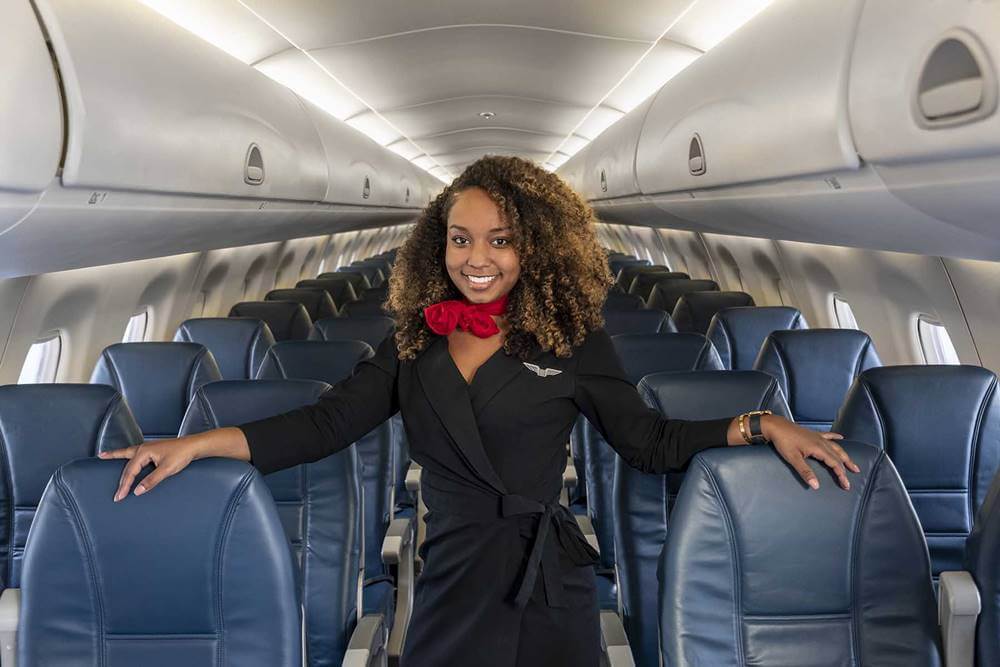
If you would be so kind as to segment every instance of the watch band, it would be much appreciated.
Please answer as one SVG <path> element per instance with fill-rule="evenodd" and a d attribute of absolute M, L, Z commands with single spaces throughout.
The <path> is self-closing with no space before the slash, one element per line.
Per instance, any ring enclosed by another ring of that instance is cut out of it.
<path fill-rule="evenodd" d="M 761 417 L 766 414 L 767 415 L 773 414 L 771 410 L 762 410 L 758 411 L 752 411 L 748 413 L 748 429 L 751 442 L 756 443 L 764 443 L 769 442 L 762 432 Z"/>

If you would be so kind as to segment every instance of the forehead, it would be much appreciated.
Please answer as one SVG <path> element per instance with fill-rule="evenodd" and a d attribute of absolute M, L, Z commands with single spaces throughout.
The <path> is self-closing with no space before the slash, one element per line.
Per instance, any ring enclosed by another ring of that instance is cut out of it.
<path fill-rule="evenodd" d="M 505 221 L 498 207 L 483 189 L 477 188 L 469 188 L 458 192 L 454 197 L 448 215 L 447 224 L 461 226 L 470 231 L 487 231 L 491 229 L 507 226 Z"/>

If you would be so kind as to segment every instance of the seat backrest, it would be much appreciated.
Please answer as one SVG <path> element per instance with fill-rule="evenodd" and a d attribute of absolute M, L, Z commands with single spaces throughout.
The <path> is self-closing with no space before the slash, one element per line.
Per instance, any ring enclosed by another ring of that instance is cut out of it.
<path fill-rule="evenodd" d="M 898 470 L 922 525 L 931 555 L 932 573 L 936 578 L 942 571 L 962 569 L 965 540 L 971 530 L 976 511 L 982 503 L 1000 464 L 1000 403 L 997 396 L 997 378 L 992 372 L 977 366 L 919 365 L 876 368 L 863 372 L 855 381 L 834 425 L 837 432 L 852 440 L 866 442 L 886 450 Z"/>
<path fill-rule="evenodd" d="M 364 289 L 354 285 L 358 278 L 364 278 L 359 273 L 356 279 L 349 275 L 332 273 L 333 274 L 321 274 L 320 278 L 299 280 L 295 288 L 304 289 L 321 289 L 326 291 L 337 306 L 341 309 L 347 303 L 357 300 Z"/>
<path fill-rule="evenodd" d="M 650 266 L 651 262 L 647 259 L 640 259 L 633 257 L 622 255 L 615 255 L 613 256 L 608 256 L 608 264 L 610 272 L 616 279 L 620 279 L 622 270 L 625 268 L 633 266 Z"/>
<path fill-rule="evenodd" d="M 646 307 L 658 309 L 671 313 L 673 312 L 678 300 L 685 294 L 692 292 L 713 291 L 719 291 L 719 286 L 715 281 L 709 280 L 674 278 L 659 279 L 653 286 L 646 301 Z"/>
<path fill-rule="evenodd" d="M 307 338 L 312 325 L 312 320 L 304 306 L 299 303 L 284 301 L 254 301 L 252 302 L 241 302 L 234 305 L 229 312 L 229 317 L 249 317 L 263 320 L 268 326 L 276 341 L 293 340 L 303 340 Z"/>
<path fill-rule="evenodd" d="M 199 343 L 209 349 L 218 366 L 223 379 L 253 379 L 268 349 L 275 341 L 270 329 L 264 321 L 254 318 L 230 317 L 232 318 L 196 318 L 187 320 L 180 325 L 174 337 L 175 342 Z"/>
<path fill-rule="evenodd" d="M 369 282 L 371 287 L 377 287 L 382 284 L 384 277 L 380 267 L 374 265 L 361 262 L 355 262 L 345 269 L 355 272 L 359 272 L 365 275 Z"/>
<path fill-rule="evenodd" d="M 861 443 L 845 441 L 841 444 L 863 472 L 851 475 L 851 490 L 843 491 L 818 461 L 808 460 L 822 482 L 818 490 L 808 489 L 770 447 L 717 448 L 701 452 L 692 460 L 671 517 L 667 543 L 661 558 L 661 637 L 665 664 L 722 667 L 762 663 L 774 667 L 817 667 L 831 665 L 878 665 L 882 667 L 939 667 L 941 663 L 936 604 L 925 543 L 916 517 L 894 467 L 883 451 Z"/>
<path fill-rule="evenodd" d="M 349 267 L 341 267 L 335 271 L 322 273 L 317 276 L 317 279 L 335 279 L 346 278 L 352 283 L 354 291 L 359 295 L 366 289 L 372 286 L 366 275 Z"/>
<path fill-rule="evenodd" d="M 706 334 L 716 348 L 725 367 L 732 370 L 751 370 L 764 341 L 772 331 L 807 329 L 808 324 L 798 309 L 786 306 L 727 307 L 718 311 L 712 319 Z"/>
<path fill-rule="evenodd" d="M 91 376 L 91 384 L 109 385 L 122 394 L 141 429 L 144 439 L 152 440 L 176 437 L 189 402 L 199 388 L 206 383 L 221 380 L 222 376 L 210 351 L 202 344 L 177 342 L 114 343 L 103 350 Z"/>
<path fill-rule="evenodd" d="M 638 665 L 659 665 L 657 589 L 649 583 L 655 581 L 659 557 L 667 539 L 668 519 L 684 476 L 681 472 L 663 475 L 645 474 L 631 467 L 616 455 L 613 478 L 614 538 L 620 602 L 629 642 Z M 718 419 L 752 410 L 770 409 L 776 414 L 787 416 L 788 408 L 775 379 L 766 374 L 753 371 L 656 373 L 645 377 L 639 384 L 639 390 L 646 402 L 670 419 L 699 420 Z"/>
<path fill-rule="evenodd" d="M 705 334 L 714 315 L 720 310 L 731 307 L 751 307 L 755 305 L 754 298 L 745 292 L 733 291 L 705 291 L 684 293 L 676 302 L 672 315 L 675 325 L 679 331 L 684 331 Z"/>
<path fill-rule="evenodd" d="M 674 272 L 662 269 L 649 267 L 635 270 L 630 284 L 623 286 L 629 294 L 634 294 L 647 301 L 657 282 L 661 280 L 687 280 L 691 278 L 687 274 L 682 272 Z"/>
<path fill-rule="evenodd" d="M 361 340 L 370 345 L 373 349 L 377 348 L 381 341 L 393 332 L 394 323 L 391 318 L 383 316 L 363 316 L 327 318 L 315 322 L 309 336 L 309 340 L 329 341 L 340 340 Z"/>
<path fill-rule="evenodd" d="M 266 475 L 264 480 L 272 495 L 296 560 L 306 633 L 307 652 L 310 667 L 341 664 L 358 611 L 363 546 L 360 465 L 355 447 L 350 447 L 320 460 Z M 215 428 L 235 425 L 278 414 L 314 403 L 330 386 L 326 383 L 309 380 L 218 381 L 203 387 L 192 402 L 182 429 L 183 434 L 197 433 Z"/>
<path fill-rule="evenodd" d="M 62 667 L 81 665 L 164 667 L 296 667 L 301 664 L 299 609 L 289 552 L 275 507 L 258 472 L 244 462 L 215 458 L 193 462 L 184 472 L 160 484 L 154 493 L 114 503 L 108 491 L 117 485 L 125 461 L 78 460 L 58 468 L 43 495 L 25 551 L 17 664 Z"/>
<path fill-rule="evenodd" d="M 142 443 L 142 435 L 129 409 L 117 391 L 106 385 L 70 384 L 27 384 L 0 386 L 0 487 L 0 588 L 18 588 L 20 580 L 21 560 L 28 532 L 44 489 L 54 471 L 61 465 L 75 459 L 90 457 L 102 451 L 131 446 Z"/>
<path fill-rule="evenodd" d="M 302 287 L 289 289 L 278 289 L 268 292 L 265 296 L 265 301 L 289 301 L 303 304 L 313 321 L 320 319 L 337 315 L 337 308 L 333 299 L 327 290 L 319 287 Z"/>
<path fill-rule="evenodd" d="M 767 372 L 778 379 L 796 422 L 806 427 L 822 431 L 829 430 L 854 380 L 861 372 L 881 365 L 873 343 L 867 334 L 861 331 L 846 329 L 809 329 L 799 330 L 774 331 L 765 339 L 753 368 Z"/>
<path fill-rule="evenodd" d="M 367 300 L 363 299 L 358 301 L 352 302 L 345 305 L 342 311 L 342 315 L 349 317 L 362 316 L 366 317 L 377 316 L 386 316 L 387 312 L 382 307 L 384 300 L 380 299 L 373 299 Z"/>
<path fill-rule="evenodd" d="M 616 310 L 635 310 L 644 308 L 644 303 L 640 297 L 636 295 L 627 294 L 614 290 L 609 290 L 603 306 L 603 311 L 606 315 L 609 311 Z"/>
<path fill-rule="evenodd" d="M 604 310 L 605 323 L 604 327 L 610 336 L 622 334 L 661 333 L 676 333 L 676 328 L 669 314 L 662 311 L 643 309 L 635 310 Z"/>
<path fill-rule="evenodd" d="M 1000 476 L 995 476 L 985 498 L 976 515 L 973 529 L 966 543 L 964 569 L 971 573 L 979 591 L 982 608 L 977 623 L 975 645 L 975 665 L 982 666 L 1000 664 Z"/>

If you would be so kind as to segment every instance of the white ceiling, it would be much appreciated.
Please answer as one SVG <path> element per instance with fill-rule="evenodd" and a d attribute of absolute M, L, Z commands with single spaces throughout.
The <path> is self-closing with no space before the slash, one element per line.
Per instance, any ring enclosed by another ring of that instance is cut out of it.
<path fill-rule="evenodd" d="M 771 0 L 630 0 L 624 3 L 597 0 L 264 0 L 140 0 L 156 10 L 276 80 L 444 180 L 450 180 L 472 161 L 487 153 L 524 156 L 553 169 L 768 4 Z M 480 112 L 493 112 L 493 118 L 481 118 Z"/>

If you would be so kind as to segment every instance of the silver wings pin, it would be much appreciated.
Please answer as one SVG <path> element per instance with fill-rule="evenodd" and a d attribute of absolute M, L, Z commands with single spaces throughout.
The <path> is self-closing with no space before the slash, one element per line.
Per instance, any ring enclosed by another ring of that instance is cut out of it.
<path fill-rule="evenodd" d="M 538 365 L 527 362 L 523 362 L 524 366 L 526 367 L 537 375 L 543 378 L 560 374 L 563 371 L 555 368 L 542 368 Z"/>

